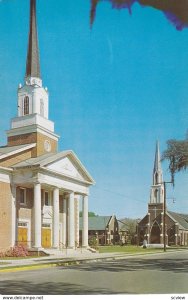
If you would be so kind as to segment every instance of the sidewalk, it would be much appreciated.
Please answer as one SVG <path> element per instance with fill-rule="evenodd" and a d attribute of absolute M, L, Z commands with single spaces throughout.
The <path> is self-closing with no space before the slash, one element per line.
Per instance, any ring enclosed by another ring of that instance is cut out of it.
<path fill-rule="evenodd" d="M 126 259 L 134 257 L 138 257 L 143 256 L 147 254 L 153 255 L 154 254 L 160 254 L 164 255 L 165 253 L 160 251 L 152 252 L 147 252 L 139 254 L 117 253 L 92 253 L 88 251 L 72 250 L 61 252 L 57 254 L 53 254 L 49 256 L 23 259 L 19 259 L 7 260 L 0 259 L 0 273 L 4 272 L 8 272 L 25 270 L 54 267 L 55 266 L 65 266 L 78 264 L 90 262 L 105 261 L 109 260 Z M 176 251 L 178 250 L 173 250 Z"/>
<path fill-rule="evenodd" d="M 96 261 L 109 259 L 111 260 L 117 258 L 126 258 L 124 257 L 128 255 L 117 253 L 102 253 L 104 254 L 98 253 L 92 253 L 88 251 L 87 252 L 85 251 L 81 253 L 81 251 L 67 251 L 67 253 L 63 252 L 62 254 L 53 254 L 49 256 L 30 258 L 24 259 L 20 259 L 6 260 L 0 259 L 0 272 L 4 270 L 8 271 L 10 270 L 15 271 L 19 269 L 24 269 L 25 271 L 25 267 L 45 267 L 65 265 L 65 266 L 73 264 L 79 264 L 85 262 L 92 261 Z"/>

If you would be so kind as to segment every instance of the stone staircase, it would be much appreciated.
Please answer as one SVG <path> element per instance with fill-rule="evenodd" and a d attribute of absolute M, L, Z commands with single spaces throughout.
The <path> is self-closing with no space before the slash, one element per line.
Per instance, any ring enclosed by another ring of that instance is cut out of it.
<path fill-rule="evenodd" d="M 69 248 L 55 249 L 51 248 L 49 249 L 44 249 L 43 251 L 47 254 L 51 256 L 62 257 L 80 257 L 84 255 L 85 256 L 89 256 L 97 252 L 95 250 L 91 248 L 83 248 L 67 249 Z"/>

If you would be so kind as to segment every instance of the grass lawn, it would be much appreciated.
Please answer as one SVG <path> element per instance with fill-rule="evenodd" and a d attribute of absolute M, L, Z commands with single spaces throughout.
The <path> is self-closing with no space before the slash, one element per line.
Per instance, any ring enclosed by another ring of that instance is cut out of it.
<path fill-rule="evenodd" d="M 144 254 L 146 252 L 163 252 L 163 249 L 159 248 L 157 249 L 151 248 L 145 249 L 139 246 L 135 246 L 131 245 L 122 246 L 116 245 L 118 246 L 99 246 L 99 253 L 124 253 L 133 254 L 142 253 Z"/>
<path fill-rule="evenodd" d="M 143 254 L 147 252 L 148 253 L 162 252 L 165 250 L 162 248 L 147 248 L 145 249 L 139 246 L 135 246 L 131 245 L 121 246 L 118 245 L 114 246 L 100 246 L 98 247 L 99 253 L 116 253 L 138 254 Z M 166 249 L 166 251 L 181 250 L 188 250 L 188 247 L 183 247 L 178 246 L 174 247 L 170 247 Z"/>

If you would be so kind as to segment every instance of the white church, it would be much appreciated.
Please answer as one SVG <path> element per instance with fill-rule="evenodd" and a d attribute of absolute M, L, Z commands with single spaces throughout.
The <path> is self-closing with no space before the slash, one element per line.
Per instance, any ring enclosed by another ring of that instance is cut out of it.
<path fill-rule="evenodd" d="M 48 117 L 48 90 L 43 87 L 40 70 L 36 17 L 36 0 L 30 0 L 30 17 L 29 40 L 27 57 L 25 81 L 23 86 L 20 84 L 18 88 L 18 105 L 17 117 L 11 119 L 11 123 L 10 130 L 6 131 L 7 137 L 7 146 L 0 146 L 0 251 L 2 251 L 19 244 L 27 246 L 28 248 L 40 250 L 40 249 L 53 248 L 58 249 L 62 247 L 74 248 L 79 246 L 79 208 L 82 207 L 83 222 L 82 226 L 82 247 L 88 248 L 88 199 L 90 186 L 94 184 L 94 180 L 72 150 L 57 152 L 59 136 L 54 131 L 54 124 Z"/>

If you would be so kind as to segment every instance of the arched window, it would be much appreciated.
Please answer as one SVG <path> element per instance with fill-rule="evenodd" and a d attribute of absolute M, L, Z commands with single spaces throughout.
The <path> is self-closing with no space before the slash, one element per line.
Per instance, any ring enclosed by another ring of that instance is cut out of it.
<path fill-rule="evenodd" d="M 155 203 L 159 202 L 158 201 L 158 192 L 157 188 L 154 192 Z"/>
<path fill-rule="evenodd" d="M 23 106 L 23 115 L 28 115 L 29 113 L 29 97 L 27 96 L 25 96 Z"/>
<path fill-rule="evenodd" d="M 43 118 L 44 116 L 44 103 L 43 99 L 40 99 L 40 114 Z"/>

